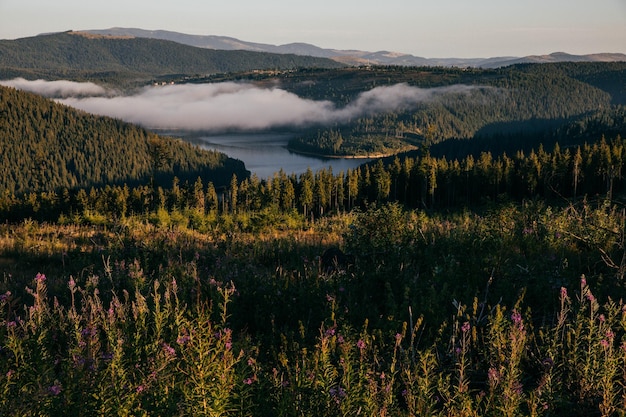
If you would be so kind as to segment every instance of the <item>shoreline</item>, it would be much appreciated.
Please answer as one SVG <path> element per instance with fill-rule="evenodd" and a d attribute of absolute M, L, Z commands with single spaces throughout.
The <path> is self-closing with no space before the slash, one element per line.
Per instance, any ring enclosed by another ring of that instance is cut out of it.
<path fill-rule="evenodd" d="M 331 155 L 313 152 L 302 151 L 293 148 L 287 145 L 286 147 L 289 151 L 300 155 L 311 156 L 319 158 L 332 159 L 378 159 L 393 156 L 405 152 L 418 149 L 416 146 L 406 147 L 393 152 L 383 153 L 375 153 L 364 155 Z"/>

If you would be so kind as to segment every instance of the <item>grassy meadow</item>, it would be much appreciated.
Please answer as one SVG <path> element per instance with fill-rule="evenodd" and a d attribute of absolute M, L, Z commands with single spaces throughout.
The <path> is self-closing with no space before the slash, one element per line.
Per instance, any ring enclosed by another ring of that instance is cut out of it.
<path fill-rule="evenodd" d="M 625 207 L 616 200 L 583 200 L 554 207 L 538 201 L 497 204 L 477 211 L 461 210 L 445 213 L 408 210 L 394 202 L 310 220 L 294 212 L 273 211 L 228 213 L 177 210 L 111 219 L 86 213 L 52 223 L 31 221 L 0 225 L 0 415 L 137 416 L 607 416 L 626 414 L 626 307 L 623 302 L 626 259 L 624 235 Z M 355 264 L 340 268 L 323 268 L 319 257 L 328 247 L 339 247 L 356 257 Z"/>

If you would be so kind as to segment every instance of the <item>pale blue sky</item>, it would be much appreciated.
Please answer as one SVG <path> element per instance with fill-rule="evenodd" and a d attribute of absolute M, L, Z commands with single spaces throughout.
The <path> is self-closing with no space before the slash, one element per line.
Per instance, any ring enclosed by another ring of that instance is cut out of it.
<path fill-rule="evenodd" d="M 246 41 L 274 44 L 305 42 L 326 48 L 397 51 L 425 57 L 473 57 L 520 56 L 561 51 L 576 54 L 603 52 L 626 52 L 626 0 L 392 0 L 231 0 L 213 1 L 191 0 L 111 0 L 95 2 L 90 0 L 0 0 L 0 39 L 12 39 L 55 31 L 125 27 L 171 30 L 190 34 L 231 36 Z"/>

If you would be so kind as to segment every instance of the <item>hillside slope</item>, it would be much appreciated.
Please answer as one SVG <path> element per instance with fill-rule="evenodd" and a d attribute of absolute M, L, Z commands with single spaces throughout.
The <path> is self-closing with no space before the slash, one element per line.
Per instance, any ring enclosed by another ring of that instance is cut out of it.
<path fill-rule="evenodd" d="M 13 78 L 19 76 L 30 78 L 37 77 L 52 78 L 95 79 L 109 80 L 122 79 L 133 81 L 148 80 L 170 75 L 189 75 L 223 73 L 267 69 L 292 69 L 302 67 L 320 67 L 329 68 L 342 66 L 336 62 L 328 59 L 293 55 L 263 53 L 248 51 L 222 51 L 198 48 L 169 41 L 143 38 L 113 37 L 96 36 L 79 32 L 65 32 L 56 34 L 11 40 L 0 41 L 0 78 Z"/>
<path fill-rule="evenodd" d="M 155 162 L 159 167 L 155 179 L 167 185 L 175 175 L 182 179 L 193 181 L 199 176 L 218 185 L 227 184 L 234 172 L 240 179 L 248 175 L 241 161 L 234 160 L 218 152 L 206 151 L 179 140 L 160 137 L 143 129 L 114 119 L 92 116 L 35 95 L 0 86 L 0 181 L 0 193 L 21 193 L 121 183 L 148 183 L 154 172 Z M 157 154 L 160 161 L 154 161 Z"/>

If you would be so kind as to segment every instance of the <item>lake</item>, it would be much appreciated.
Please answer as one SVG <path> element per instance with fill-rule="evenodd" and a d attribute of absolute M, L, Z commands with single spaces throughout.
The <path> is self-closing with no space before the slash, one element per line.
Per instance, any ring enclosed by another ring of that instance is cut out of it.
<path fill-rule="evenodd" d="M 180 132 L 167 132 L 168 135 L 178 137 L 198 145 L 204 149 L 215 150 L 226 154 L 230 157 L 243 161 L 247 169 L 262 179 L 270 178 L 282 168 L 288 175 L 293 173 L 298 174 L 304 173 L 309 168 L 314 172 L 323 168 L 332 167 L 333 172 L 337 174 L 342 171 L 347 171 L 371 160 L 369 159 L 352 159 L 320 158 L 293 153 L 287 149 L 287 143 L 296 134 L 281 132 L 255 133 L 238 133 L 216 134 Z"/>

